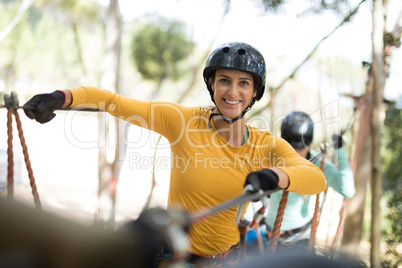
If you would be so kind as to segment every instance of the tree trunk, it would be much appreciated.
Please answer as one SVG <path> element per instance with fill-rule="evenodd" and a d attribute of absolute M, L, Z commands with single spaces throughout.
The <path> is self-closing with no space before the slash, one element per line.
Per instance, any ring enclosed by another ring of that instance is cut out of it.
<path fill-rule="evenodd" d="M 76 46 L 77 51 L 77 55 L 79 63 L 80 63 L 83 74 L 84 75 L 88 74 L 85 66 L 84 59 L 82 53 L 82 47 L 78 32 L 78 29 L 77 22 L 73 19 L 71 23 L 72 23 L 72 27 L 74 38 L 74 42 Z"/>
<path fill-rule="evenodd" d="M 373 30 L 372 34 L 373 58 L 372 66 L 374 82 L 373 91 L 373 109 L 371 121 L 372 143 L 372 148 L 373 150 L 371 159 L 372 163 L 371 166 L 372 170 L 371 183 L 372 194 L 371 211 L 371 236 L 370 240 L 371 244 L 370 260 L 372 268 L 376 268 L 381 266 L 380 253 L 381 232 L 380 225 L 380 201 L 382 193 L 381 159 L 380 156 L 380 135 L 381 131 L 380 116 L 380 112 L 385 81 L 384 64 L 384 48 L 385 26 L 385 9 L 383 3 L 387 0 L 374 0 L 373 5 L 373 10 L 372 14 L 373 18 Z"/>
<path fill-rule="evenodd" d="M 109 128 L 108 116 L 104 113 L 99 113 L 99 154 L 98 158 L 99 164 L 98 169 L 99 173 L 98 200 L 98 208 L 95 217 L 95 225 L 101 228 L 108 229 L 113 229 L 115 224 L 115 212 L 116 190 L 121 164 L 119 161 L 121 153 L 120 150 L 120 133 L 119 128 L 121 125 L 118 119 L 115 119 L 116 129 L 118 133 L 116 133 L 116 145 L 113 163 L 109 163 L 107 160 L 108 139 L 110 131 L 115 131 Z M 119 86 L 120 61 L 121 43 L 121 17 L 118 0 L 110 0 L 109 7 L 105 24 L 105 56 L 103 62 L 103 70 L 101 80 L 101 87 L 113 91 L 118 92 Z"/>
<path fill-rule="evenodd" d="M 361 105 L 359 105 L 359 112 L 360 116 L 359 121 L 359 127 L 356 140 L 356 145 L 352 165 L 355 181 L 356 194 L 350 201 L 345 222 L 342 240 L 342 250 L 352 256 L 359 256 L 360 244 L 362 236 L 362 230 L 367 184 L 371 175 L 371 161 L 370 157 L 372 153 L 370 127 L 370 120 L 372 112 L 372 101 L 373 79 L 370 69 L 366 85 L 366 92 Z"/>

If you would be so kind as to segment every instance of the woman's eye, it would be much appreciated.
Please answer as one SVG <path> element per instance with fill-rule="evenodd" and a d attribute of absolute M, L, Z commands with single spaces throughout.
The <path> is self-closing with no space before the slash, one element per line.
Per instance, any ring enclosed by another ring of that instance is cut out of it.
<path fill-rule="evenodd" d="M 241 81 L 241 85 L 244 86 L 250 85 L 249 84 L 249 82 L 247 81 Z"/>
<path fill-rule="evenodd" d="M 229 80 L 224 78 L 220 79 L 220 81 L 222 84 L 226 84 L 229 83 Z"/>

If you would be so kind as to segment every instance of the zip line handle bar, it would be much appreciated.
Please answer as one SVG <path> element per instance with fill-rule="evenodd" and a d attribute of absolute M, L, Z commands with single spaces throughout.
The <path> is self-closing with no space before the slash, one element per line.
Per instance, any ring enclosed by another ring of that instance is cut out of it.
<path fill-rule="evenodd" d="M 319 159 L 320 157 L 326 153 L 328 148 L 331 148 L 335 146 L 336 142 L 334 141 L 329 144 L 320 144 L 324 147 L 321 148 L 321 152 L 314 157 L 310 159 L 308 160 L 313 163 Z M 347 131 L 349 129 L 347 128 L 343 130 L 341 130 L 339 135 L 343 136 Z"/>
<path fill-rule="evenodd" d="M 360 104 L 361 99 L 360 98 L 354 109 L 353 115 L 347 126 L 343 129 L 342 128 L 339 135 L 343 136 L 344 134 L 352 128 L 353 124 L 357 117 L 357 113 L 358 107 Z M 313 163 L 319 159 L 326 151 L 327 148 L 330 148 L 334 146 L 336 142 L 332 142 L 332 143 L 326 146 L 324 150 L 321 151 L 321 152 L 311 159 L 309 161 Z"/>
<path fill-rule="evenodd" d="M 352 128 L 353 124 L 357 117 L 357 113 L 358 107 L 360 104 L 361 99 L 360 98 L 354 109 L 353 115 L 350 121 L 347 126 L 343 129 L 342 128 L 339 135 L 343 136 L 344 134 Z M 316 161 L 325 153 L 327 148 L 330 148 L 334 146 L 336 142 L 332 142 L 332 143 L 326 146 L 325 151 L 324 153 L 323 149 L 320 153 L 310 160 L 308 161 L 311 161 L 313 163 Z"/>
<path fill-rule="evenodd" d="M 220 204 L 214 207 L 208 208 L 197 212 L 190 216 L 190 220 L 192 224 L 193 224 L 211 215 L 222 211 L 248 201 L 257 200 L 276 192 L 282 190 L 282 188 L 275 188 L 277 189 L 270 190 L 263 192 L 264 193 L 258 192 L 254 193 L 248 192 L 237 197 Z"/>
<path fill-rule="evenodd" d="M 311 159 L 308 160 L 313 163 L 315 162 L 322 156 L 326 153 L 328 148 L 335 147 L 333 146 L 337 143 L 334 141 L 330 144 L 323 144 L 322 142 L 321 147 L 321 152 Z"/>
<path fill-rule="evenodd" d="M 74 111 L 91 112 L 104 112 L 104 111 L 99 109 L 93 108 L 83 108 L 72 107 L 68 108 L 58 108 L 54 110 L 63 111 Z M 31 106 L 27 106 L 23 107 L 22 106 L 18 106 L 17 109 L 21 109 L 23 108 L 27 110 L 35 110 L 35 107 Z M 9 108 L 5 105 L 0 105 L 0 108 Z"/>

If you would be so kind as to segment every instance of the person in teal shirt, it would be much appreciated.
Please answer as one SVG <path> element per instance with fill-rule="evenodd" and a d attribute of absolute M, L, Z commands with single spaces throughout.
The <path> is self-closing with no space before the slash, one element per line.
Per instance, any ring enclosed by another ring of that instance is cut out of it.
<path fill-rule="evenodd" d="M 314 212 L 314 206 L 309 206 L 311 195 L 302 195 L 290 192 L 280 230 L 281 234 L 278 243 L 277 249 L 297 248 L 303 250 L 308 250 L 308 242 L 310 238 L 311 228 L 311 223 Z M 293 111 L 286 116 L 281 125 L 281 137 L 285 139 L 301 156 L 311 160 L 318 154 L 311 149 L 314 128 L 312 120 L 306 113 L 299 111 Z M 337 166 L 326 158 L 323 172 L 327 182 L 327 187 L 331 187 L 337 192 L 345 198 L 352 198 L 355 193 L 355 189 L 353 173 L 344 150 L 341 135 L 333 135 L 334 153 L 334 157 L 337 161 Z M 267 231 L 272 230 L 276 216 L 282 192 L 275 192 L 270 198 L 266 220 Z M 313 163 L 320 168 L 321 162 L 321 158 Z"/>
<path fill-rule="evenodd" d="M 309 205 L 311 197 L 313 197 L 311 201 L 315 202 L 315 196 L 305 195 L 289 192 L 288 199 L 280 230 L 280 235 L 277 246 L 277 250 L 286 250 L 290 249 L 304 251 L 308 252 L 308 246 L 311 230 L 311 223 L 314 212 L 314 206 Z M 305 158 L 311 160 L 318 154 L 311 149 L 314 128 L 312 119 L 306 113 L 299 111 L 293 111 L 286 116 L 283 121 L 281 127 L 281 137 L 285 139 L 296 151 L 300 155 Z M 326 158 L 323 172 L 327 183 L 327 187 L 331 187 L 337 192 L 345 198 L 352 198 L 355 193 L 354 177 L 344 149 L 341 135 L 333 135 L 334 153 L 334 157 L 337 161 L 337 166 Z M 269 239 L 271 231 L 273 227 L 282 193 L 282 191 L 271 194 L 268 205 L 263 224 L 262 233 Z M 256 235 L 255 231 L 249 231 L 246 237 L 247 243 L 252 247 L 255 243 Z M 320 168 L 321 163 L 321 157 L 313 163 Z"/>

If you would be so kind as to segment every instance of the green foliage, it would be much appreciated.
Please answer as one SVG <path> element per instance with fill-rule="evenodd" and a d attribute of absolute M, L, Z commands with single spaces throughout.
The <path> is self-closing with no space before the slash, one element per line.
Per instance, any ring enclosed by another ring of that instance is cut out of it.
<path fill-rule="evenodd" d="M 309 0 L 311 7 L 306 11 L 314 13 L 319 13 L 324 10 L 328 10 L 341 14 L 351 9 L 350 5 L 349 4 L 350 0 Z"/>
<path fill-rule="evenodd" d="M 21 19 L 19 23 L 7 34 L 0 44 L 0 78 L 6 77 L 10 76 L 11 77 L 15 76 L 17 67 L 19 63 L 23 61 L 27 55 L 26 47 L 33 44 L 33 39 L 31 30 L 29 25 L 27 21 L 27 15 L 25 14 Z M 18 5 L 11 5 L 3 6 L 0 17 L 0 29 L 4 29 L 13 19 L 18 12 Z"/>
<path fill-rule="evenodd" d="M 73 45 L 71 32 L 68 26 L 60 23 L 56 23 L 52 17 L 43 13 L 34 24 L 28 24 L 26 15 L 7 36 L 2 44 L 0 67 L 1 78 L 9 76 L 10 74 L 9 68 L 12 68 L 14 72 L 18 72 L 18 76 L 23 77 L 35 77 L 35 79 L 48 79 L 52 77 L 56 78 L 54 62 L 57 61 L 60 67 L 65 64 L 69 64 L 75 60 L 71 55 L 75 55 Z"/>
<path fill-rule="evenodd" d="M 71 20 L 80 21 L 95 21 L 97 18 L 97 13 L 99 10 L 99 6 L 96 1 L 88 0 L 37 0 L 37 5 L 46 8 L 56 11 L 61 12 L 63 16 L 67 17 Z"/>
<path fill-rule="evenodd" d="M 145 80 L 153 80 L 159 83 L 166 78 L 177 80 L 182 74 L 179 69 L 179 63 L 189 55 L 190 47 L 190 41 L 186 38 L 185 24 L 176 20 L 159 19 L 159 20 L 142 26 L 134 35 L 131 42 L 131 57 L 135 66 Z"/>
<path fill-rule="evenodd" d="M 284 0 L 260 0 L 265 9 L 265 11 L 268 11 L 277 12 L 284 3 L 285 5 L 286 1 Z"/>
<path fill-rule="evenodd" d="M 62 5 L 55 5 L 61 1 L 50 1 L 40 0 L 27 10 L 19 22 L 5 37 L 0 44 L 0 85 L 4 84 L 8 90 L 16 90 L 22 98 L 32 90 L 36 92 L 52 90 L 70 84 L 76 85 L 80 79 L 90 80 L 90 78 L 97 79 L 101 64 L 98 63 L 102 57 L 103 48 L 99 41 L 103 36 L 101 35 L 102 25 L 99 20 L 91 22 L 90 17 L 91 12 L 79 12 L 92 6 L 94 15 L 97 7 L 91 4 L 92 0 L 79 1 L 70 9 Z M 13 19 L 18 12 L 21 1 L 14 1 L 6 4 L 0 3 L 0 29 L 4 29 Z M 82 54 L 85 60 L 91 64 L 91 73 L 84 77 L 80 63 L 79 50 L 76 40 L 78 36 L 82 39 Z M 79 31 L 73 31 L 73 21 Z"/>
<path fill-rule="evenodd" d="M 384 231 L 384 236 L 388 246 L 382 266 L 385 267 L 399 267 L 402 263 L 402 256 L 397 250 L 398 245 L 402 244 L 402 194 L 401 196 L 402 188 L 402 114 L 402 110 L 394 106 L 396 105 L 391 105 L 386 112 L 384 140 L 386 141 L 384 145 L 385 149 L 383 152 L 383 182 L 384 192 L 387 199 L 388 212 L 386 216 L 387 220 L 391 223 L 386 231 Z"/>

